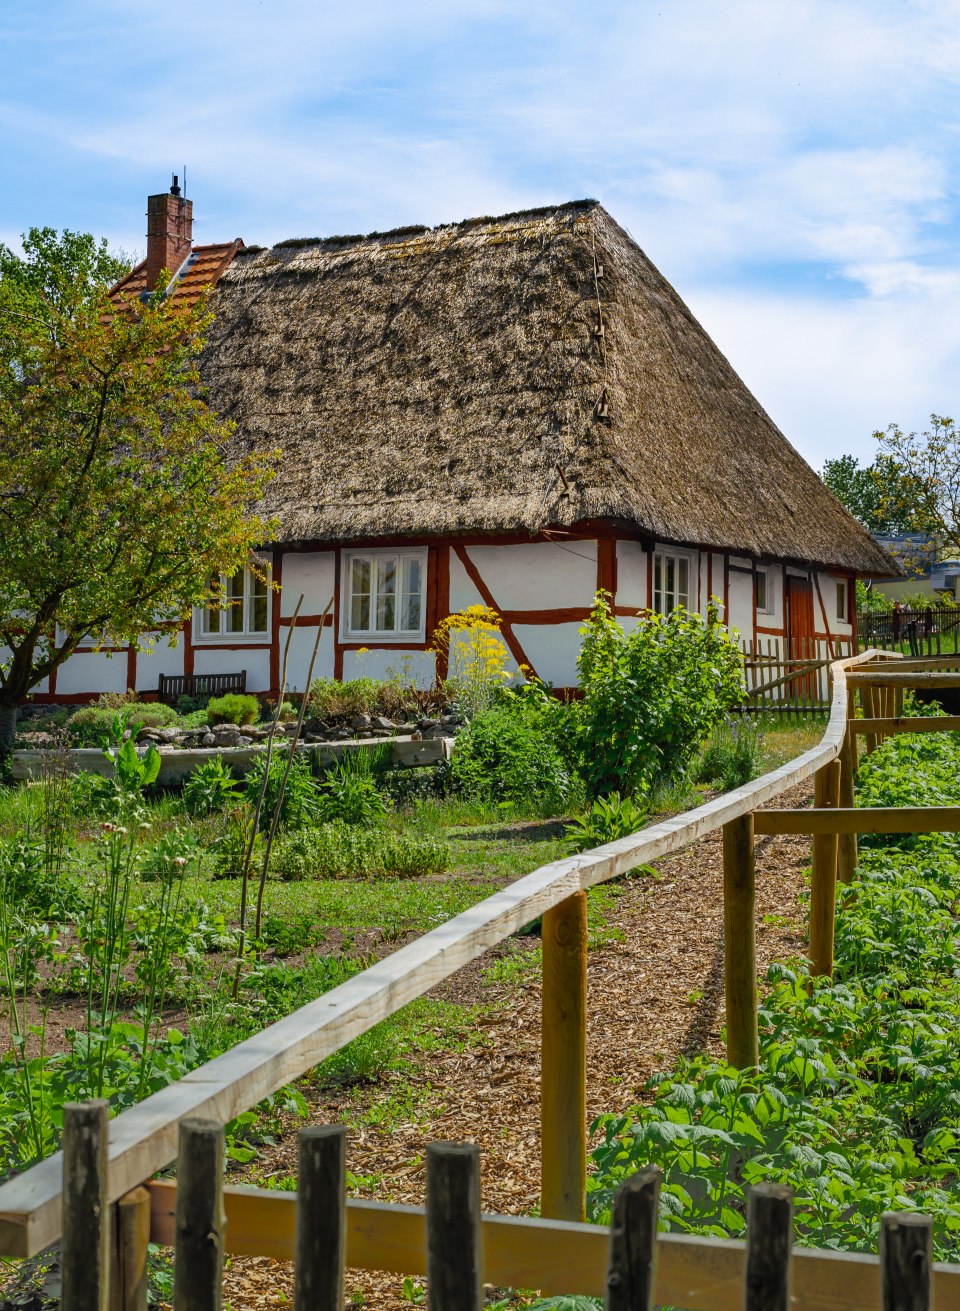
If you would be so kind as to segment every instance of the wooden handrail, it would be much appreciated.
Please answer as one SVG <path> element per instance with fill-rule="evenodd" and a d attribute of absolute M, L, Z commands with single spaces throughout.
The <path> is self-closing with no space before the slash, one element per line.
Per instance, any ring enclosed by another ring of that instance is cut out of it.
<path fill-rule="evenodd" d="M 205 1116 L 223 1124 L 261 1101 L 533 920 L 573 895 L 658 859 L 754 811 L 839 757 L 847 734 L 847 671 L 889 654 L 871 650 L 833 663 L 832 710 L 821 742 L 784 766 L 682 815 L 672 817 L 621 840 L 545 865 L 490 897 L 117 1116 L 110 1123 L 108 1154 L 108 1200 L 113 1202 L 176 1159 L 179 1122 L 189 1116 Z M 30 1256 L 53 1242 L 61 1232 L 63 1158 L 60 1151 L 0 1187 L 0 1255 Z"/>

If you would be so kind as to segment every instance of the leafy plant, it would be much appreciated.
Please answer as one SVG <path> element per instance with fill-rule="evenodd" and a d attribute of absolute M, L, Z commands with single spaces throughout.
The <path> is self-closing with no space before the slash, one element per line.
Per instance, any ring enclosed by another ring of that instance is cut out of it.
<path fill-rule="evenodd" d="M 648 813 L 647 808 L 629 797 L 622 797 L 615 791 L 607 797 L 595 799 L 587 815 L 570 822 L 565 829 L 564 840 L 571 850 L 579 852 L 632 835 L 645 825 Z"/>
<path fill-rule="evenodd" d="M 578 708 L 579 737 L 583 772 L 590 796 L 600 796 L 615 790 L 625 794 L 646 793 L 657 780 L 670 776 L 683 776 L 702 741 L 743 694 L 743 660 L 733 638 L 720 621 L 717 606 L 710 604 L 706 619 L 678 607 L 667 615 L 653 613 L 644 616 L 630 633 L 624 632 L 611 613 L 608 593 L 598 592 L 577 662 L 582 698 Z"/>
<path fill-rule="evenodd" d="M 241 794 L 239 785 L 231 771 L 218 755 L 197 767 L 185 782 L 183 788 L 183 803 L 189 815 L 201 817 L 216 813 L 237 802 Z"/>
<path fill-rule="evenodd" d="M 118 705 L 100 704 L 82 707 L 72 713 L 66 724 L 67 729 L 74 739 L 86 745 L 100 745 L 105 739 L 114 742 L 121 737 L 128 728 L 134 737 L 141 727 L 168 727 L 177 722 L 177 712 L 162 703 L 138 703 L 124 700 Z"/>
<path fill-rule="evenodd" d="M 763 736 L 759 726 L 744 716 L 729 719 L 715 728 L 707 745 L 693 768 L 698 782 L 720 783 L 725 792 L 747 783 L 761 772 L 762 762 Z"/>
<path fill-rule="evenodd" d="M 245 780 L 245 797 L 251 806 L 255 805 L 260 794 L 265 772 L 268 776 L 260 817 L 261 832 L 267 832 L 274 812 L 279 804 L 279 822 L 285 828 L 296 828 L 315 821 L 320 809 L 318 789 L 306 760 L 295 755 L 284 783 L 288 755 L 282 751 L 272 755 L 268 772 L 265 757 L 259 757 L 247 773 Z"/>
<path fill-rule="evenodd" d="M 385 877 L 408 878 L 443 872 L 449 866 L 450 854 L 447 844 L 442 839 L 364 829 L 337 821 L 302 830 L 281 837 L 271 854 L 271 868 L 276 875 L 287 880 L 313 878 L 370 878 Z"/>
<path fill-rule="evenodd" d="M 229 723 L 241 726 L 255 723 L 260 717 L 260 704 L 257 697 L 249 694 L 228 693 L 216 698 L 212 698 L 208 703 L 206 709 L 208 724 L 213 725 L 224 723 Z"/>
<path fill-rule="evenodd" d="M 496 704 L 476 714 L 465 730 L 458 735 L 449 773 L 450 788 L 467 796 L 492 801 L 560 808 L 576 797 L 580 790 L 578 777 L 563 744 L 569 737 L 570 709 L 533 684 L 517 691 L 503 690 Z"/>

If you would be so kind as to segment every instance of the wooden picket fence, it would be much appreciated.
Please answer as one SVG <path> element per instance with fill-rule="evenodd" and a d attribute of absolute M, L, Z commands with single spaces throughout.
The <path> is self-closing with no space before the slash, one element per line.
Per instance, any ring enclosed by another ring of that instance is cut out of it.
<path fill-rule="evenodd" d="M 648 1311 L 655 1305 L 674 1304 L 699 1311 L 789 1311 L 795 1305 L 826 1311 L 869 1305 L 892 1311 L 945 1311 L 960 1300 L 960 1269 L 932 1263 L 932 1221 L 912 1212 L 883 1217 L 879 1258 L 793 1247 L 793 1192 L 780 1184 L 759 1184 L 749 1192 L 746 1242 L 657 1234 L 660 1167 L 645 1166 L 616 1191 L 610 1228 L 480 1213 L 480 1150 L 473 1144 L 434 1143 L 427 1148 L 425 1208 L 346 1201 L 346 1129 L 340 1126 L 306 1128 L 299 1134 L 297 1194 L 223 1188 L 224 1131 L 217 1123 L 188 1118 L 180 1124 L 177 1184 L 156 1184 L 121 1202 L 119 1222 L 111 1234 L 105 1164 L 108 1106 L 103 1101 L 66 1107 L 61 1311 L 105 1311 L 112 1262 L 115 1283 L 113 1304 L 147 1311 L 147 1233 L 161 1240 L 174 1245 L 174 1307 L 179 1311 L 221 1311 L 224 1255 L 252 1250 L 294 1262 L 294 1311 L 343 1311 L 345 1268 L 362 1266 L 426 1276 L 429 1311 L 483 1311 L 485 1282 L 504 1289 L 536 1286 L 544 1292 L 603 1297 L 606 1311 Z"/>
<path fill-rule="evenodd" d="M 748 713 L 799 715 L 820 715 L 830 710 L 830 667 L 835 660 L 852 653 L 850 639 L 832 638 L 830 643 L 821 638 L 794 639 L 788 644 L 778 637 L 759 637 L 754 640 L 742 640 L 746 694 L 741 710 Z"/>
<path fill-rule="evenodd" d="M 479 1280 L 502 1286 L 606 1296 L 610 1308 L 671 1304 L 694 1311 L 738 1311 L 742 1306 L 797 1311 L 924 1311 L 933 1295 L 938 1311 L 960 1311 L 960 1266 L 931 1266 L 930 1222 L 914 1215 L 885 1218 L 880 1257 L 790 1247 L 789 1197 L 767 1186 L 753 1192 L 748 1242 L 653 1232 L 656 1175 L 647 1169 L 620 1193 L 611 1230 L 585 1224 L 586 1142 L 587 889 L 663 857 L 718 829 L 723 835 L 724 964 L 727 1052 L 731 1064 L 746 1069 L 758 1063 L 755 838 L 766 833 L 812 835 L 809 953 L 813 974 L 831 974 L 837 883 L 853 879 L 859 832 L 960 831 L 960 807 L 855 808 L 853 782 L 860 735 L 871 752 L 891 732 L 960 731 L 960 717 L 904 718 L 903 695 L 908 688 L 960 688 L 960 656 L 915 662 L 871 651 L 833 663 L 830 715 L 821 743 L 774 771 L 710 802 L 609 844 L 544 865 L 109 1121 L 105 1102 L 67 1109 L 63 1149 L 0 1186 L 0 1255 L 29 1257 L 63 1236 L 63 1311 L 143 1311 L 147 1241 L 175 1246 L 175 1311 L 219 1308 L 223 1252 L 297 1260 L 297 1308 L 337 1308 L 343 1265 L 427 1276 L 435 1311 L 479 1310 Z M 428 1161 L 427 1209 L 354 1201 L 343 1204 L 342 1164 L 332 1165 L 343 1160 L 342 1130 L 307 1130 L 302 1141 L 298 1196 L 222 1186 L 222 1125 L 285 1085 L 542 914 L 541 1219 L 479 1215 L 477 1149 L 433 1147 Z M 813 809 L 774 809 L 768 803 L 812 775 L 816 800 Z M 147 1181 L 179 1157 L 178 1183 Z"/>
<path fill-rule="evenodd" d="M 960 654 L 960 607 L 936 605 L 910 611 L 864 612 L 857 615 L 857 641 L 859 650 L 871 648 L 904 653 L 914 658 L 939 656 L 947 654 Z"/>

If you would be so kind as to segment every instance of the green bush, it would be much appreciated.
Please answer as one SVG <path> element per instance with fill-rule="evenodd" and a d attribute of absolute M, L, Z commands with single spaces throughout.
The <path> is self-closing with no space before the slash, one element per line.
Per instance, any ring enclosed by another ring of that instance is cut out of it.
<path fill-rule="evenodd" d="M 706 783 L 719 783 L 725 792 L 743 785 L 761 773 L 763 737 L 759 727 L 743 715 L 715 727 L 708 743 L 694 767 L 696 781 Z"/>
<path fill-rule="evenodd" d="M 644 826 L 648 813 L 647 809 L 629 797 L 621 798 L 619 793 L 614 792 L 607 797 L 596 799 L 587 815 L 571 822 L 566 827 L 563 840 L 574 852 L 581 852 L 632 835 Z"/>
<path fill-rule="evenodd" d="M 239 785 L 228 766 L 218 756 L 210 759 L 194 770 L 183 786 L 183 803 L 189 815 L 196 817 L 202 817 L 222 810 L 229 804 L 235 804 L 241 796 Z"/>
<path fill-rule="evenodd" d="M 405 878 L 440 873 L 448 868 L 450 856 L 448 845 L 440 839 L 397 834 L 340 823 L 328 823 L 280 836 L 271 854 L 271 871 L 284 880 L 372 878 Z"/>
<path fill-rule="evenodd" d="M 457 737 L 449 772 L 450 788 L 477 800 L 562 807 L 568 804 L 579 792 L 579 780 L 564 745 L 570 738 L 570 709 L 533 683 L 515 691 L 506 689 L 494 706 L 477 714 Z"/>
<path fill-rule="evenodd" d="M 283 827 L 298 828 L 315 821 L 319 812 L 319 792 L 306 760 L 298 756 L 293 759 L 285 786 L 283 782 L 288 753 L 282 750 L 273 754 L 270 763 L 269 775 L 260 814 L 260 829 L 265 832 L 270 826 L 275 809 L 279 800 L 279 822 Z M 255 806 L 260 793 L 266 767 L 266 756 L 261 756 L 254 763 L 245 778 L 245 796 L 251 808 Z"/>
<path fill-rule="evenodd" d="M 377 788 L 377 774 L 381 772 L 372 752 L 367 749 L 344 754 L 326 773 L 319 785 L 318 818 L 324 822 L 341 821 L 348 824 L 369 825 L 377 823 L 387 813 L 387 804 Z M 377 755 L 392 756 L 388 746 L 384 752 L 377 751 Z"/>
<path fill-rule="evenodd" d="M 584 776 L 590 795 L 647 793 L 656 782 L 685 774 L 701 742 L 743 696 L 743 660 L 734 639 L 720 622 L 717 609 L 711 604 L 706 620 L 679 607 L 668 615 L 649 614 L 628 634 L 611 615 L 607 593 L 598 592 L 577 664 L 583 700 L 578 704 L 579 744 Z"/>
<path fill-rule="evenodd" d="M 145 703 L 127 702 L 119 707 L 96 705 L 82 707 L 72 713 L 66 723 L 67 730 L 85 745 L 101 745 L 104 740 L 115 741 L 128 728 L 134 736 L 141 727 L 161 728 L 171 726 L 177 722 L 178 717 L 176 711 L 161 703 Z"/>
<path fill-rule="evenodd" d="M 206 707 L 207 721 L 210 725 L 222 723 L 230 723 L 241 726 L 256 722 L 260 714 L 260 704 L 255 696 L 247 694 L 227 693 L 220 697 L 211 699 Z"/>

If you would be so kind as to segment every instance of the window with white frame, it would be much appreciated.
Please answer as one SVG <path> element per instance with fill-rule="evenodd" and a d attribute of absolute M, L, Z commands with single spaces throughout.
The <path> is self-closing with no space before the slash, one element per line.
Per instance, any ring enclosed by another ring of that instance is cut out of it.
<path fill-rule="evenodd" d="M 767 614 L 772 614 L 774 609 L 773 598 L 773 585 L 770 571 L 766 568 L 757 568 L 755 575 L 755 589 L 756 609 L 758 613 Z"/>
<path fill-rule="evenodd" d="M 845 581 L 836 583 L 836 617 L 838 621 L 847 622 L 848 618 L 848 602 L 849 590 L 848 585 Z"/>
<path fill-rule="evenodd" d="M 383 550 L 379 551 L 352 551 L 344 554 L 342 572 L 342 636 L 346 639 L 402 639 L 423 640 L 425 627 L 426 551 Z"/>
<path fill-rule="evenodd" d="M 674 552 L 656 551 L 654 555 L 653 568 L 653 609 L 662 614 L 667 614 L 679 607 L 690 609 L 690 589 L 692 570 L 692 560 L 689 554 Z"/>
<path fill-rule="evenodd" d="M 231 642 L 257 639 L 264 640 L 269 636 L 270 616 L 268 567 L 261 563 L 256 572 L 248 565 L 229 575 L 221 575 L 222 605 L 210 606 L 198 610 L 194 627 L 194 636 L 202 640 Z"/>

